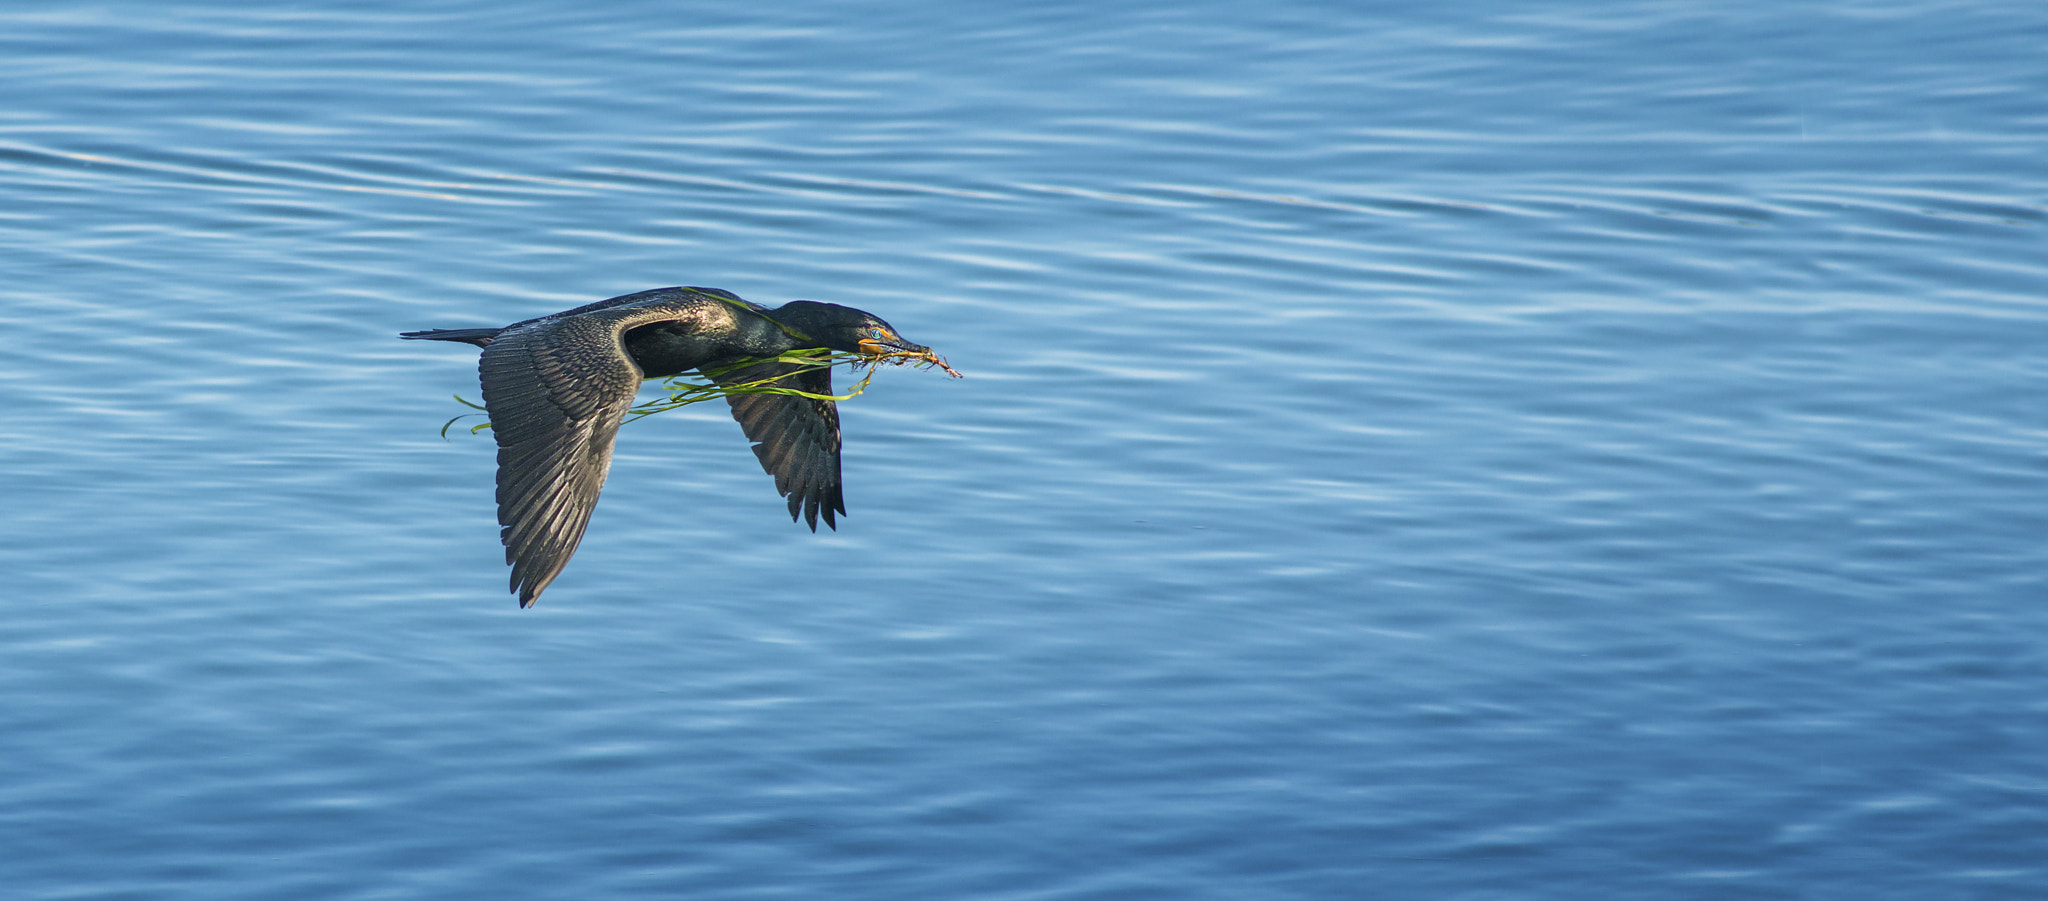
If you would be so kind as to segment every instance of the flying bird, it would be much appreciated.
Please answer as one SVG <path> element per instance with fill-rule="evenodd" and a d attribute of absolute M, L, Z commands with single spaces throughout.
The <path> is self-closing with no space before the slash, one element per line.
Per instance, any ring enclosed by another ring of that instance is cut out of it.
<path fill-rule="evenodd" d="M 461 342 L 481 347 L 480 372 L 484 401 L 498 446 L 497 504 L 511 583 L 522 608 L 529 607 L 566 566 L 583 536 L 609 469 L 616 435 L 643 380 L 698 370 L 723 387 L 768 382 L 820 397 L 752 393 L 727 395 L 733 415 L 796 520 L 800 515 L 815 532 L 819 516 L 836 531 L 835 513 L 843 514 L 840 423 L 832 394 L 830 368 L 771 361 L 747 362 L 813 347 L 877 358 L 920 359 L 944 365 L 927 347 L 908 342 L 880 317 L 844 305 L 798 300 L 770 310 L 717 288 L 669 287 L 625 295 L 499 328 L 439 329 L 401 333 L 400 338 Z"/>

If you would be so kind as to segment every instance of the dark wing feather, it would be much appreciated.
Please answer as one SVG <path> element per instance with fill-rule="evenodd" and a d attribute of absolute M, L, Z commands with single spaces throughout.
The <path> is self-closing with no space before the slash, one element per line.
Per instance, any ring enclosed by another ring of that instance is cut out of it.
<path fill-rule="evenodd" d="M 773 475 L 778 492 L 787 497 L 792 520 L 801 515 L 814 532 L 821 513 L 826 525 L 836 530 L 835 513 L 845 514 L 841 482 L 841 433 L 835 402 L 778 394 L 744 394 L 728 396 L 734 418 L 738 421 L 767 474 Z M 781 363 L 761 363 L 712 377 L 723 385 L 742 383 L 780 376 L 772 385 L 828 396 L 832 394 L 830 368 L 804 368 Z"/>
<path fill-rule="evenodd" d="M 621 323 L 614 317 L 588 316 L 541 321 L 508 331 L 485 347 L 480 363 L 483 394 L 498 445 L 497 502 L 512 586 L 523 608 L 530 605 L 567 564 L 579 544 L 608 473 L 616 433 L 643 377 L 620 343 Z"/>

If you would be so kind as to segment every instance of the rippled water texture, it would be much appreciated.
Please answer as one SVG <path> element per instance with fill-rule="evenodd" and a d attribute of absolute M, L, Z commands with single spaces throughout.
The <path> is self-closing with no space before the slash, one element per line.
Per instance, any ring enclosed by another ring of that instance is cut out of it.
<path fill-rule="evenodd" d="M 63 4 L 0 7 L 0 599 L 0 884 L 8 898 L 829 898 L 833 899 L 2032 898 L 2048 880 L 2046 257 L 2048 10 L 2037 3 L 1619 3 L 986 5 Z M 487 436 L 436 432 L 476 390 L 472 349 L 396 341 L 399 330 L 503 324 L 632 290 L 714 285 L 766 304 L 821 298 L 876 311 L 968 375 L 889 370 L 845 410 L 848 516 L 836 534 L 794 528 L 728 416 L 703 406 L 630 425 L 582 552 L 532 612 L 505 595 Z"/>

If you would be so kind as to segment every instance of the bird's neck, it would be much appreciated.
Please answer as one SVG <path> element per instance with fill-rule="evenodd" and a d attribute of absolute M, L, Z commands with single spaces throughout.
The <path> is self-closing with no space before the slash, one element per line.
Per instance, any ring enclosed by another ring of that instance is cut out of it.
<path fill-rule="evenodd" d="M 819 346 L 799 328 L 771 319 L 767 313 L 736 316 L 736 327 L 730 346 L 745 356 L 774 356 L 794 349 Z"/>
<path fill-rule="evenodd" d="M 704 308 L 700 316 L 657 323 L 627 331 L 623 337 L 626 350 L 645 378 L 667 377 L 708 365 L 726 364 L 751 357 L 771 357 L 807 345 L 761 313 L 720 304 Z"/>

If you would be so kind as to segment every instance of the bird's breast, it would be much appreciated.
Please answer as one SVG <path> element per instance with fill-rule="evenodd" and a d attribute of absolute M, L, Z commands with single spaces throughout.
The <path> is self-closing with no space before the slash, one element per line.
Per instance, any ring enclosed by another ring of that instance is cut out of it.
<path fill-rule="evenodd" d="M 709 315 L 699 315 L 644 326 L 627 331 L 624 336 L 625 350 L 648 379 L 676 375 L 733 355 L 732 348 L 737 336 L 730 316 L 719 316 L 715 310 Z"/>

